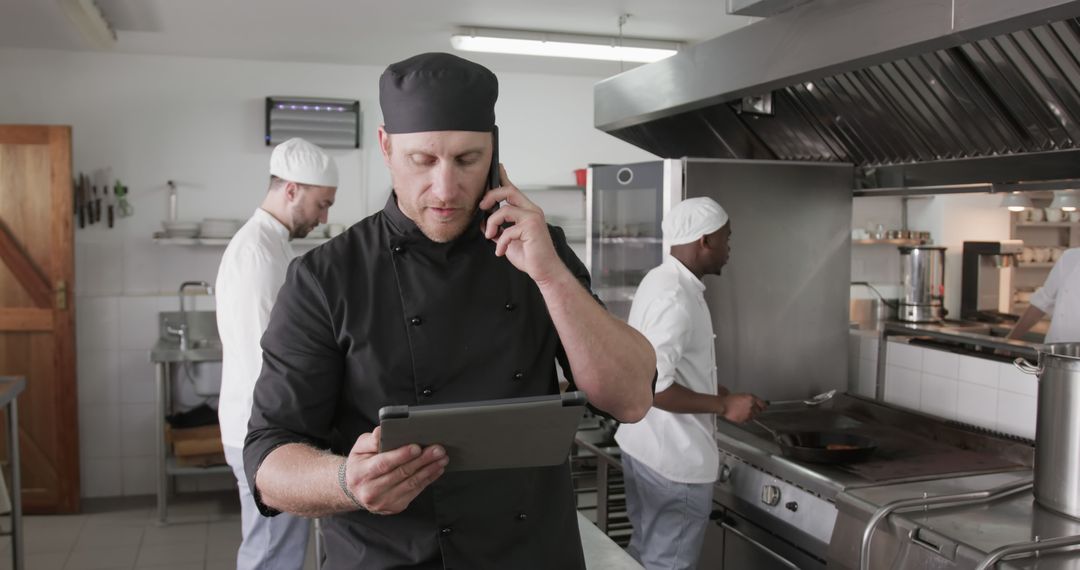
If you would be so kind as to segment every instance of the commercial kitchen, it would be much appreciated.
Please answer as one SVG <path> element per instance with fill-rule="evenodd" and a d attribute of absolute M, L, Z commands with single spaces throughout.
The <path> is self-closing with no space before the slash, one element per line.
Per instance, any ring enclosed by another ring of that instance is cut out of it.
<path fill-rule="evenodd" d="M 731 257 L 722 275 L 706 278 L 718 383 L 734 392 L 751 392 L 771 402 L 753 423 L 716 422 L 719 473 L 698 569 L 1080 569 L 1080 338 L 1067 338 L 1080 316 L 1043 307 L 1047 281 L 1080 237 L 1080 0 L 779 0 L 571 2 L 347 2 L 100 0 L 10 1 L 0 5 L 0 467 L 0 568 L 234 568 L 241 535 L 237 482 L 224 460 L 216 413 L 222 361 L 213 284 L 226 246 L 266 193 L 267 167 L 274 146 L 298 135 L 324 147 L 341 173 L 336 201 L 323 224 L 290 245 L 298 256 L 322 247 L 385 206 L 393 186 L 379 148 L 379 77 L 388 64 L 424 52 L 450 52 L 489 67 L 498 77 L 499 154 L 508 176 L 562 233 L 591 276 L 592 291 L 612 314 L 625 320 L 643 276 L 666 259 L 670 244 L 660 225 L 667 212 L 687 198 L 713 197 L 732 219 Z M 590 412 L 581 419 L 568 456 L 586 567 L 641 568 L 625 549 L 631 532 L 616 421 Z M 470 41 L 501 37 L 548 53 L 470 51 Z M 323 545 L 315 524 L 304 568 L 318 568 Z M 1049 313 L 1026 331 L 1013 328 L 1033 307 Z M 589 56 L 550 52 L 578 43 L 593 50 Z M 1080 296 L 1074 274 L 1058 295 Z M 846 438 L 843 445 L 819 446 L 812 437 Z"/>

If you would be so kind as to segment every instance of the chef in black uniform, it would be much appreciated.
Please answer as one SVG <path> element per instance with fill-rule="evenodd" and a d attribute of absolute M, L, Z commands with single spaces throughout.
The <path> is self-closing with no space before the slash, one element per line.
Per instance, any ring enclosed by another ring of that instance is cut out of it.
<path fill-rule="evenodd" d="M 640 420 L 651 405 L 656 356 L 646 338 L 606 312 L 589 291 L 589 275 L 558 228 L 546 225 L 544 214 L 501 174 L 502 187 L 485 191 L 492 154 L 497 79 L 488 69 L 450 54 L 423 54 L 389 66 L 379 81 L 384 122 L 378 139 L 395 187 L 383 210 L 353 225 L 347 232 L 292 262 L 263 337 L 264 365 L 257 383 L 244 456 L 250 486 L 264 516 L 284 512 L 324 518 L 325 568 L 584 569 L 568 466 L 444 473 L 446 464 L 455 461 L 439 446 L 406 446 L 378 454 L 378 409 L 387 405 L 439 404 L 558 393 L 556 361 L 595 407 L 626 423 Z M 490 217 L 482 214 L 502 202 Z"/>

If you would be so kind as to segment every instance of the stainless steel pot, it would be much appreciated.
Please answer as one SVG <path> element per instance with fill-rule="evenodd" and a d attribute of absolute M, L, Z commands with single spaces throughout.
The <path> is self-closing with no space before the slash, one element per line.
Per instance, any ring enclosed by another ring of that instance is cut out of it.
<path fill-rule="evenodd" d="M 1034 476 L 1034 495 L 1037 502 L 1044 507 L 1080 520 L 1080 343 L 1053 343 L 1044 345 L 1039 350 L 1038 366 L 1033 365 L 1021 357 L 1014 364 L 1024 372 L 1037 375 L 1039 379 Z"/>
<path fill-rule="evenodd" d="M 903 321 L 916 322 L 929 322 L 941 320 L 944 316 L 943 304 L 944 290 L 945 254 L 946 248 L 941 246 L 920 246 L 900 246 L 901 272 L 903 291 L 903 297 L 900 301 L 898 309 L 898 318 Z"/>

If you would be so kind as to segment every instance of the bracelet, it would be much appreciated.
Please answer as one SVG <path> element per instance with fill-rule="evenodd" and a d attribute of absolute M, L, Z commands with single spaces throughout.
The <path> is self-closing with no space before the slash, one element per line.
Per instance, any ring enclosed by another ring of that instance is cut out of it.
<path fill-rule="evenodd" d="M 339 485 L 345 496 L 349 498 L 356 507 L 361 510 L 366 510 L 349 489 L 346 483 L 346 469 L 347 459 L 342 461 L 342 462 L 338 470 L 338 479 Z"/>

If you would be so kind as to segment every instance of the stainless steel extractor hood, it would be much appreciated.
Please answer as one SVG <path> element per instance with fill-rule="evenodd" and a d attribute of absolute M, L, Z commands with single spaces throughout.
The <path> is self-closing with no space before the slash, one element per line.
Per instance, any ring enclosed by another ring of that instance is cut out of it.
<path fill-rule="evenodd" d="M 595 126 L 666 159 L 681 156 L 850 162 L 859 166 L 861 188 L 1007 183 L 1080 179 L 1080 0 L 818 0 L 714 39 L 689 47 L 669 59 L 636 68 L 596 84 L 595 90 Z"/>

